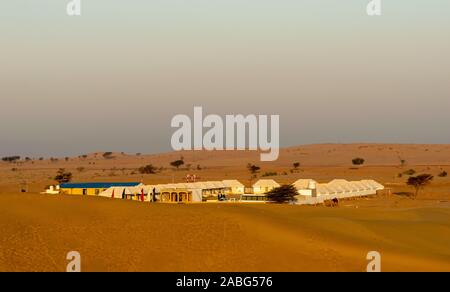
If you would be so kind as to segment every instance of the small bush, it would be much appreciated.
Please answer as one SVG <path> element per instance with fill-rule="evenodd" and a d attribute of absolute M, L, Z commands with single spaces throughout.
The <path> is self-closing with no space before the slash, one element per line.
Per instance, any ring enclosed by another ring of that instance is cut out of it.
<path fill-rule="evenodd" d="M 447 177 L 448 175 L 449 174 L 445 171 L 443 171 L 439 174 L 437 175 L 440 177 Z"/>
<path fill-rule="evenodd" d="M 141 167 L 138 169 L 139 173 L 144 174 L 155 174 L 157 170 L 158 169 L 151 164 L 150 164 L 142 167 Z"/>
<path fill-rule="evenodd" d="M 180 160 L 176 160 L 170 163 L 170 165 L 178 169 L 179 169 L 180 166 L 184 165 L 184 160 L 182 159 L 178 159 Z"/>
<path fill-rule="evenodd" d="M 363 158 L 356 158 L 352 159 L 353 166 L 354 165 L 363 165 L 365 161 Z"/>
<path fill-rule="evenodd" d="M 415 174 L 417 172 L 413 169 L 410 169 L 402 173 L 405 175 L 411 176 Z"/>
<path fill-rule="evenodd" d="M 279 174 L 276 172 L 266 172 L 260 176 L 262 176 L 263 177 L 276 176 Z"/>

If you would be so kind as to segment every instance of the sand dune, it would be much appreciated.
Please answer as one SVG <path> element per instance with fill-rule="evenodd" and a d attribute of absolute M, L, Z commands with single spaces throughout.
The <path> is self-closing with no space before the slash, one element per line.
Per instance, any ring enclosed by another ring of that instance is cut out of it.
<path fill-rule="evenodd" d="M 382 253 L 382 271 L 450 271 L 450 178 L 436 176 L 443 171 L 450 172 L 450 145 L 323 144 L 301 146 L 282 149 L 279 161 L 271 163 L 259 163 L 257 153 L 243 152 L 183 152 L 148 155 L 113 153 L 114 159 L 105 159 L 102 152 L 90 154 L 85 157 L 12 163 L 0 162 L 0 271 L 65 271 L 67 251 L 75 250 L 81 253 L 83 270 L 92 271 L 364 271 L 367 263 L 365 258 L 368 251 L 375 250 Z M 282 183 L 291 183 L 300 178 L 313 178 L 321 182 L 337 178 L 356 180 L 368 178 L 377 180 L 393 191 L 392 197 L 342 202 L 339 208 L 262 205 L 230 205 L 216 204 L 186 205 L 144 204 L 136 202 L 93 198 L 39 195 L 45 185 L 55 183 L 53 179 L 58 168 L 65 168 L 73 173 L 73 181 L 140 181 L 147 183 L 184 182 L 186 174 L 196 173 L 201 180 L 238 179 L 248 186 L 252 183 L 246 166 L 251 161 L 261 166 L 260 178 L 265 172 L 277 172 L 270 177 Z M 415 201 L 406 196 L 413 190 L 405 184 L 408 175 L 399 175 L 412 168 L 418 173 L 431 173 L 436 177 Z M 163 169 L 156 174 L 140 174 L 136 168 L 150 163 Z M 187 167 L 174 171 L 169 162 L 184 156 Z M 361 167 L 353 167 L 350 160 L 355 157 L 363 157 L 367 162 Z M 29 193 L 18 193 L 23 181 L 27 185 Z M 292 162 L 301 162 L 300 170 L 292 172 Z"/>
<path fill-rule="evenodd" d="M 351 271 L 364 271 L 367 263 L 365 256 L 369 250 L 378 250 L 382 256 L 382 269 L 386 271 L 450 271 L 450 209 L 445 205 L 404 208 L 379 207 L 377 200 L 367 201 L 372 207 L 354 209 L 356 201 L 349 206 L 335 209 L 316 207 L 278 206 L 270 205 L 235 205 L 213 204 L 183 205 L 147 204 L 98 198 L 62 197 L 12 194 L 0 196 L 0 227 L 2 234 L 0 241 L 0 271 L 64 271 L 67 263 L 65 256 L 68 251 L 75 250 L 81 253 L 83 270 L 88 271 Z"/>

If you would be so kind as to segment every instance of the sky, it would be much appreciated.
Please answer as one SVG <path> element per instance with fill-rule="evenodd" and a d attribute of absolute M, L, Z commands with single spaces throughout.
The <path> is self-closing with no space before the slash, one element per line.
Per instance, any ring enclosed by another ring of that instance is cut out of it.
<path fill-rule="evenodd" d="M 174 130 L 169 123 L 176 114 L 193 115 L 193 106 L 202 106 L 205 114 L 280 114 L 280 146 L 319 143 L 379 142 L 384 143 L 450 143 L 450 0 L 382 0 L 382 16 L 371 17 L 366 14 L 367 0 L 142 0 L 82 0 L 82 16 L 70 17 L 65 13 L 68 0 L 15 0 L 0 2 L 0 155 L 53 156 L 76 155 L 98 151 L 116 151 L 150 153 L 171 151 L 170 140 Z"/>

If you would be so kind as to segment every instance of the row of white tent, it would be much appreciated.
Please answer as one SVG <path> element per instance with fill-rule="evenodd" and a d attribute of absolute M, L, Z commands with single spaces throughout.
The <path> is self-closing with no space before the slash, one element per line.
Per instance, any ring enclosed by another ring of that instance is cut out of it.
<path fill-rule="evenodd" d="M 171 189 L 182 189 L 194 191 L 203 191 L 214 190 L 223 191 L 227 190 L 232 193 L 239 194 L 243 194 L 245 191 L 245 186 L 237 180 L 225 180 L 221 181 L 208 181 L 204 182 L 182 183 L 156 184 L 158 185 L 147 185 L 141 184 L 137 186 L 133 187 L 112 187 L 99 194 L 99 196 L 107 197 L 112 198 L 122 198 L 123 195 L 128 196 L 140 195 L 144 194 L 146 200 L 150 200 L 150 196 L 146 195 L 155 193 L 158 194 L 164 190 Z"/>
<path fill-rule="evenodd" d="M 310 180 L 297 180 L 294 184 L 300 194 L 298 202 L 300 204 L 313 204 L 322 203 L 326 200 L 330 200 L 335 198 L 339 199 L 368 196 L 377 194 L 377 191 L 383 190 L 384 186 L 374 180 L 349 181 L 342 179 L 336 179 L 326 183 L 317 183 L 316 181 L 308 179 Z"/>
<path fill-rule="evenodd" d="M 313 202 L 336 198 L 346 198 L 366 196 L 376 194 L 378 190 L 383 190 L 384 186 L 373 180 L 349 181 L 342 179 L 336 179 L 326 183 L 320 183 L 311 179 L 300 179 L 293 183 L 299 194 L 299 202 L 305 203 L 309 201 Z M 161 184 L 153 185 L 147 185 L 141 184 L 134 187 L 111 187 L 98 195 L 111 198 L 122 198 L 125 196 L 140 196 L 144 195 L 145 200 L 151 200 L 150 194 L 154 193 L 159 194 L 162 190 L 173 189 L 181 189 L 190 190 L 201 194 L 205 191 L 216 190 L 219 192 L 227 192 L 235 194 L 245 194 L 245 186 L 237 180 L 224 180 L 222 181 L 212 181 L 188 183 Z M 253 194 L 261 195 L 281 185 L 270 179 L 262 179 L 253 184 Z"/>

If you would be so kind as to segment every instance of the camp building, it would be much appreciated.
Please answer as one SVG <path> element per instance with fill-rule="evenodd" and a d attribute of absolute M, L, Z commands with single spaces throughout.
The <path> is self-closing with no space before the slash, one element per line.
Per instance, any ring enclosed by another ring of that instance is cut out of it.
<path fill-rule="evenodd" d="M 93 183 L 64 183 L 60 185 L 60 193 L 71 195 L 81 195 L 96 196 L 110 188 L 115 187 L 135 187 L 140 185 L 142 183 L 136 182 L 95 182 Z"/>

